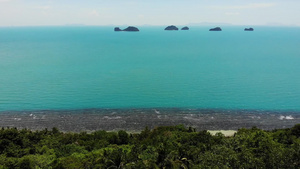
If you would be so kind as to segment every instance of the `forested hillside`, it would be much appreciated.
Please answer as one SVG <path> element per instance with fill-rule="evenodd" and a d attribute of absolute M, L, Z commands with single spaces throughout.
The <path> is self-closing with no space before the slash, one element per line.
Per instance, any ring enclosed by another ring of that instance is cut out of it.
<path fill-rule="evenodd" d="M 213 136 L 208 131 L 196 131 L 192 127 L 186 128 L 181 125 L 177 126 L 159 127 L 152 130 L 145 128 L 141 133 L 135 134 L 131 134 L 124 131 L 115 132 L 97 131 L 89 134 L 85 132 L 77 133 L 64 133 L 55 128 L 51 130 L 33 131 L 25 129 L 19 130 L 15 128 L 0 128 L 0 168 L 18 168 L 22 169 L 31 168 L 64 168 L 68 169 L 77 168 L 125 168 L 129 169 L 156 168 L 169 168 L 173 169 L 182 168 L 274 168 L 300 168 L 300 123 L 292 128 L 269 131 L 264 131 L 257 128 L 247 129 L 239 129 L 235 135 L 231 137 L 226 137 L 220 133 Z"/>

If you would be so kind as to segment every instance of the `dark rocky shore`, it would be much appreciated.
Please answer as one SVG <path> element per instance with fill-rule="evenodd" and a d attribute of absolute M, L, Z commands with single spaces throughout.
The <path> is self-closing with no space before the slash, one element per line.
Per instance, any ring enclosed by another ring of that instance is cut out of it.
<path fill-rule="evenodd" d="M 177 109 L 89 109 L 85 110 L 61 111 L 36 111 L 14 112 L 4 112 L 0 113 L 0 127 L 9 127 L 26 128 L 34 130 L 40 130 L 46 128 L 51 128 L 56 127 L 63 131 L 71 131 L 75 132 L 84 131 L 107 130 L 116 130 L 139 131 L 143 129 L 147 126 L 151 128 L 159 126 L 163 126 L 183 124 L 187 126 L 191 126 L 199 130 L 235 130 L 243 127 L 248 128 L 255 126 L 267 130 L 278 128 L 288 128 L 300 123 L 300 112 L 278 112 L 256 111 L 240 111 L 218 110 Z"/>

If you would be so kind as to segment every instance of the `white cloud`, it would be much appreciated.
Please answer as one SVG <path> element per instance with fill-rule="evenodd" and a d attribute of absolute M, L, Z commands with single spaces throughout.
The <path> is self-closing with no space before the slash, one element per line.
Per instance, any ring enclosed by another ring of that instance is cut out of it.
<path fill-rule="evenodd" d="M 97 10 L 93 10 L 89 12 L 89 14 L 90 16 L 99 17 L 100 15 L 98 11 Z"/>
<path fill-rule="evenodd" d="M 144 19 L 145 16 L 141 14 L 139 14 L 138 17 L 140 19 Z"/>
<path fill-rule="evenodd" d="M 37 9 L 46 10 L 53 8 L 50 6 L 37 6 L 33 8 Z"/>
<path fill-rule="evenodd" d="M 252 4 L 240 5 L 224 6 L 212 6 L 213 8 L 222 9 L 252 9 L 263 8 L 267 8 L 272 7 L 276 5 L 276 3 L 250 3 Z"/>
<path fill-rule="evenodd" d="M 225 15 L 232 16 L 236 16 L 241 14 L 238 12 L 226 12 Z"/>

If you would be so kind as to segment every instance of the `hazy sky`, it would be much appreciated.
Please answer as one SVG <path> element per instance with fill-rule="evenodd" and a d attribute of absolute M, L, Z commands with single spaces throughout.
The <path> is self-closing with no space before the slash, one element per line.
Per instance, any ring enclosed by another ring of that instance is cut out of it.
<path fill-rule="evenodd" d="M 16 26 L 39 25 L 56 25 L 75 24 L 98 25 L 142 25 L 146 24 L 153 25 L 167 25 L 172 24 L 183 25 L 191 23 L 211 22 L 216 23 L 227 23 L 239 25 L 295 25 L 300 26 L 300 0 L 0 0 L 0 26 Z"/>

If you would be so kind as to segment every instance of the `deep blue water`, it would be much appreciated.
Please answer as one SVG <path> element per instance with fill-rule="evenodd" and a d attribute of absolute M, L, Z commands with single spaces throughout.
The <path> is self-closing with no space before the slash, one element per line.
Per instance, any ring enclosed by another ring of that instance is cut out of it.
<path fill-rule="evenodd" d="M 188 31 L 163 31 L 164 27 L 140 27 L 140 32 L 114 32 L 112 27 L 9 27 L 0 29 L 0 111 L 46 110 L 105 108 L 151 108 L 155 107 L 166 108 L 230 109 L 296 111 L 300 111 L 300 28 L 268 27 L 256 27 L 254 32 L 244 32 L 242 27 L 223 27 L 223 32 L 208 32 L 209 27 L 193 27 Z"/>

